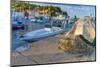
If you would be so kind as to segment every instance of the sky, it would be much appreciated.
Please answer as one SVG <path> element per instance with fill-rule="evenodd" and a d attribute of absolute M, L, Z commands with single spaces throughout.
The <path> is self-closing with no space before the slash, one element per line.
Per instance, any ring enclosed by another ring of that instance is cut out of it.
<path fill-rule="evenodd" d="M 46 3 L 32 3 L 30 4 L 35 4 L 43 6 L 57 6 L 61 8 L 63 12 L 64 11 L 67 11 L 70 17 L 72 17 L 76 15 L 78 17 L 90 16 L 91 14 L 94 18 L 95 16 L 95 6 L 91 6 L 79 5 L 65 4 L 56 4 L 50 3 L 52 4 L 48 3 L 50 4 Z"/>

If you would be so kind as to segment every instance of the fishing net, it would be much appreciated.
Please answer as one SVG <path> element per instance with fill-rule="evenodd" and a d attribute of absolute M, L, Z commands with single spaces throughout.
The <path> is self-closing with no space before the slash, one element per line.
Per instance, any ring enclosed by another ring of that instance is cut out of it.
<path fill-rule="evenodd" d="M 64 51 L 69 51 L 67 52 L 74 51 L 81 50 L 79 51 L 84 50 L 85 50 L 89 48 L 91 45 L 92 43 L 93 45 L 93 41 L 95 38 L 95 29 L 93 28 L 91 23 L 88 17 L 84 17 L 86 18 L 79 19 L 79 20 L 75 22 L 75 24 L 71 30 L 63 35 L 63 37 L 59 39 L 59 47 L 58 48 Z"/>

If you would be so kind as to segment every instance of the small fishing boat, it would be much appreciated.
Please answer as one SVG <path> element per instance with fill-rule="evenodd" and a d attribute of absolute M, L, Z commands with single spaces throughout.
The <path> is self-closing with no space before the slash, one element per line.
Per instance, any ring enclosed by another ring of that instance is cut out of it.
<path fill-rule="evenodd" d="M 27 33 L 22 36 L 20 36 L 20 40 L 27 41 L 35 41 L 40 40 L 44 38 L 45 38 L 59 34 L 64 32 L 64 30 L 58 27 L 54 27 L 50 28 L 45 28 L 37 30 Z"/>
<path fill-rule="evenodd" d="M 20 29 L 24 29 L 24 25 L 23 22 L 17 21 L 12 21 L 12 29 L 15 30 Z"/>

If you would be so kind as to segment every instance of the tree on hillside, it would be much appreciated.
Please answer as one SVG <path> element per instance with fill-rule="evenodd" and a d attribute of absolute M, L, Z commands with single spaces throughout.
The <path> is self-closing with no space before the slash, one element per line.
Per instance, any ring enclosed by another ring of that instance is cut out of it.
<path fill-rule="evenodd" d="M 75 23 L 78 19 L 79 18 L 75 15 L 73 19 L 73 20 Z"/>
<path fill-rule="evenodd" d="M 68 17 L 68 13 L 67 12 L 63 12 L 63 15 L 66 17 Z"/>
<path fill-rule="evenodd" d="M 11 0 L 11 9 L 16 11 L 20 11 L 30 9 L 34 9 L 34 8 L 38 6 L 34 4 L 24 3 L 26 2 L 21 2 L 13 0 Z"/>

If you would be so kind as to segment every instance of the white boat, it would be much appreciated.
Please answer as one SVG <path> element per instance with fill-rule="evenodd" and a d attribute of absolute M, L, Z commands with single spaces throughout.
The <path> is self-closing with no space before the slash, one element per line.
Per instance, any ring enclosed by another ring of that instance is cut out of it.
<path fill-rule="evenodd" d="M 32 22 L 35 22 L 37 20 L 33 17 L 31 17 L 28 19 Z"/>
<path fill-rule="evenodd" d="M 20 37 L 20 40 L 27 41 L 35 41 L 40 40 L 44 38 L 45 38 L 59 34 L 64 32 L 64 30 L 58 27 L 53 27 L 51 28 L 45 28 L 37 30 L 27 33 Z"/>

